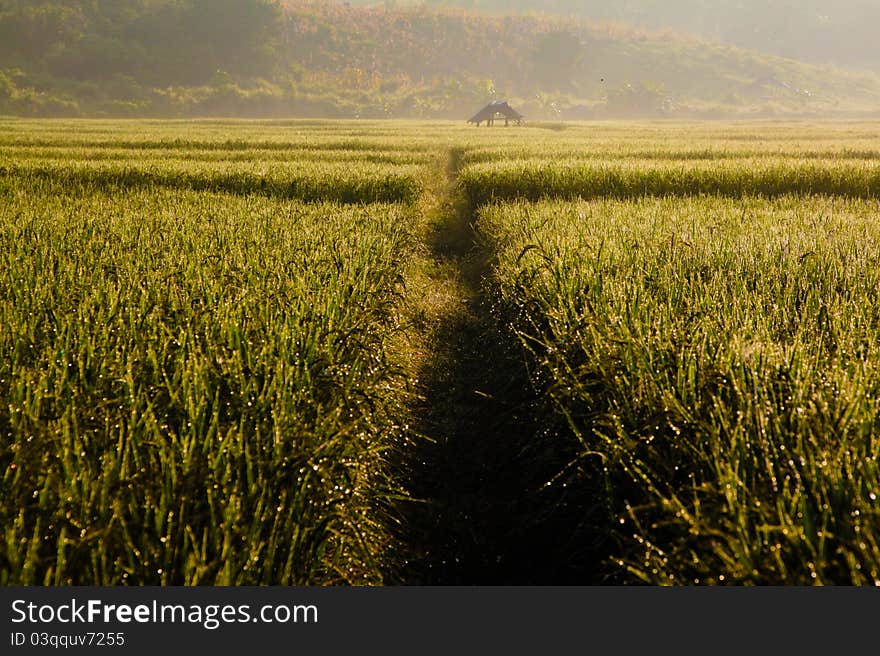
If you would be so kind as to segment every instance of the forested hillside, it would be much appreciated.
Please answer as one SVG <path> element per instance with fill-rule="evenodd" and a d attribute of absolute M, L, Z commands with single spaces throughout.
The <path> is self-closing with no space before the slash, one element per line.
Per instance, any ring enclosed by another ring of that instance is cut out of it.
<path fill-rule="evenodd" d="M 469 9 L 500 13 L 544 13 L 570 15 L 601 21 L 616 21 L 652 29 L 668 28 L 741 47 L 811 62 L 874 70 L 880 69 L 880 42 L 876 38 L 876 27 L 880 22 L 880 3 L 873 0 L 726 0 L 552 0 L 424 0 L 428 6 L 461 6 Z M 353 0 L 353 4 L 382 4 L 372 0 Z"/>
<path fill-rule="evenodd" d="M 243 0 L 0 0 L 0 113 L 24 115 L 430 117 L 465 118 L 486 100 L 508 96 L 532 119 L 565 119 L 628 116 L 743 116 L 865 114 L 880 106 L 880 77 L 816 66 L 680 36 L 567 17 L 488 15 L 461 10 L 418 7 L 362 7 L 324 2 Z"/>

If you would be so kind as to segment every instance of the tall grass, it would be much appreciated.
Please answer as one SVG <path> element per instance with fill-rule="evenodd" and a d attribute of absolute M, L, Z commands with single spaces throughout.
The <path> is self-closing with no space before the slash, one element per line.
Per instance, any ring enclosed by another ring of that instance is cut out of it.
<path fill-rule="evenodd" d="M 875 300 L 880 289 L 880 206 L 876 202 L 823 198 L 744 199 L 717 198 L 494 205 L 481 210 L 479 227 L 498 253 L 496 285 L 501 315 L 529 352 L 549 401 L 580 442 L 584 461 L 597 462 L 609 478 L 608 512 L 620 549 L 614 556 L 633 579 L 651 583 L 880 584 L 880 350 L 880 311 Z"/>
<path fill-rule="evenodd" d="M 377 165 L 367 162 L 322 163 L 313 161 L 280 163 L 250 162 L 125 161 L 115 162 L 66 160 L 61 162 L 39 161 L 12 162 L 0 160 L 0 180 L 7 179 L 13 184 L 30 184 L 34 181 L 46 181 L 64 186 L 123 191 L 141 188 L 163 187 L 169 189 L 220 192 L 242 195 L 253 194 L 311 202 L 332 201 L 343 203 L 377 203 L 411 202 L 418 197 L 424 172 L 420 166 Z"/>
<path fill-rule="evenodd" d="M 148 188 L 106 193 L 47 181 L 0 180 L 0 491 L 0 584 L 311 584 L 380 582 L 389 546 L 380 511 L 392 489 L 384 457 L 398 433 L 400 376 L 386 354 L 398 325 L 401 272 L 412 246 L 409 208 L 384 204 L 358 208 Z"/>
<path fill-rule="evenodd" d="M 522 342 L 547 423 L 527 452 L 542 452 L 541 440 L 567 439 L 579 458 L 546 485 L 557 486 L 566 511 L 585 513 L 575 535 L 558 535 L 566 553 L 591 553 L 597 545 L 615 545 L 608 566 L 627 580 L 657 583 L 877 583 L 880 579 L 880 367 L 880 309 L 880 242 L 876 129 L 871 125 L 565 124 L 565 130 L 468 128 L 450 123 L 309 121 L 0 121 L 0 584 L 288 584 L 379 583 L 395 563 L 397 485 L 390 465 L 405 460 L 395 449 L 413 440 L 403 364 L 449 354 L 406 353 L 411 295 L 425 288 L 404 286 L 406 267 L 440 268 L 425 259 L 423 210 L 453 212 L 456 198 L 434 198 L 444 156 L 454 152 L 450 165 L 496 260 L 486 287 L 503 329 Z M 604 513 L 606 536 L 586 536 Z M 464 258 L 463 268 L 478 266 L 479 249 Z M 515 518 L 524 527 L 547 519 L 543 517 Z M 592 494 L 599 509 L 576 506 Z"/>
<path fill-rule="evenodd" d="M 250 148 L 203 148 L 194 143 L 191 147 L 162 149 L 152 148 L 139 148 L 136 144 L 128 148 L 60 145 L 41 147 L 29 146 L 6 146 L 0 149 L 0 157 L 19 164 L 45 162 L 67 162 L 74 163 L 86 161 L 122 162 L 131 166 L 149 161 L 166 165 L 182 166 L 186 163 L 193 162 L 225 163 L 240 162 L 245 164 L 257 162 L 276 164 L 290 162 L 303 166 L 319 163 L 347 163 L 354 166 L 361 166 L 366 163 L 406 165 L 431 163 L 436 157 L 436 153 L 431 151 L 421 152 L 402 149 L 384 150 L 305 148 L 260 148 L 257 144 Z"/>
<path fill-rule="evenodd" d="M 686 141 L 667 144 L 636 141 L 585 143 L 572 138 L 568 141 L 549 143 L 510 144 L 472 147 L 463 155 L 462 163 L 467 165 L 505 160 L 510 161 L 527 160 L 531 162 L 566 161 L 574 160 L 585 165 L 604 160 L 626 165 L 629 161 L 658 162 L 701 160 L 708 161 L 754 159 L 829 160 L 880 160 L 880 152 L 870 144 L 857 143 L 854 147 L 843 144 L 832 144 L 825 148 L 817 148 L 811 143 L 804 145 L 788 143 L 755 145 L 748 142 L 727 142 L 699 144 L 691 144 Z"/>
<path fill-rule="evenodd" d="M 471 206 L 475 208 L 492 201 L 517 199 L 536 200 L 547 198 L 593 198 L 602 197 L 625 198 L 648 196 L 690 196 L 703 194 L 731 196 L 802 194 L 824 194 L 872 198 L 880 194 L 880 166 L 873 160 L 798 161 L 790 159 L 762 158 L 753 160 L 745 159 L 677 162 L 641 161 L 593 163 L 576 160 L 549 162 L 537 160 L 511 161 L 477 164 L 466 167 L 460 175 L 460 185 Z"/>

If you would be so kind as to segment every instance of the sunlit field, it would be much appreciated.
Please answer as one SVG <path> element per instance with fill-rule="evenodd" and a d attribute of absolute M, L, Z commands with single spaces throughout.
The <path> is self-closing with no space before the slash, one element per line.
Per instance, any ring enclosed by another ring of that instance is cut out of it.
<path fill-rule="evenodd" d="M 880 125 L 865 123 L 563 123 L 489 129 L 448 122 L 334 121 L 48 121 L 1 119 L 0 135 L 0 584 L 344 584 L 439 583 L 458 560 L 514 562 L 495 577 L 477 568 L 455 582 L 667 584 L 880 584 Z M 468 369 L 509 384 L 489 394 Z M 511 360 L 481 354 L 483 343 L 497 344 Z M 467 433 L 466 448 L 446 448 L 454 431 Z M 520 426 L 514 437 L 495 413 Z M 504 486 L 487 484 L 486 466 Z"/>

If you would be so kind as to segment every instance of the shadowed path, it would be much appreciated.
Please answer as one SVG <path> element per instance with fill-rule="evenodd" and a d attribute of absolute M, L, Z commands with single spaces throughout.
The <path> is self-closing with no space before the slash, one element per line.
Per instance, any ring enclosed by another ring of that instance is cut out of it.
<path fill-rule="evenodd" d="M 429 341 L 432 355 L 421 373 L 423 403 L 417 414 L 416 430 L 429 439 L 418 440 L 411 460 L 403 465 L 410 493 L 420 501 L 406 504 L 402 529 L 409 551 L 400 582 L 408 584 L 578 584 L 598 582 L 601 544 L 595 527 L 599 505 L 589 502 L 590 485 L 564 486 L 561 479 L 547 485 L 573 458 L 571 437 L 555 435 L 552 427 L 541 423 L 536 399 L 518 345 L 504 338 L 490 310 L 485 283 L 491 267 L 491 253 L 481 246 L 471 224 L 473 219 L 456 198 L 454 184 L 458 161 L 454 150 L 449 161 L 446 197 L 442 198 L 431 245 L 436 284 L 448 286 L 455 300 L 437 322 Z"/>

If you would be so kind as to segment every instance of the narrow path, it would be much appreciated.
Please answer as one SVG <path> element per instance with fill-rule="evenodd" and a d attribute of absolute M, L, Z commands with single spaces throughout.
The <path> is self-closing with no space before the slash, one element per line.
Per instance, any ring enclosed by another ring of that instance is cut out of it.
<path fill-rule="evenodd" d="M 472 225 L 473 218 L 455 191 L 460 152 L 451 150 L 443 189 L 437 191 L 430 208 L 430 250 L 424 299 L 428 329 L 425 345 L 428 355 L 420 370 L 421 397 L 414 428 L 424 438 L 416 440 L 412 459 L 403 466 L 410 494 L 418 500 L 407 505 L 401 526 L 408 552 L 400 582 L 410 584 L 556 584 L 597 582 L 597 563 L 591 518 L 583 499 L 570 499 L 572 488 L 547 484 L 573 457 L 547 426 L 540 423 L 535 398 L 517 345 L 505 339 L 490 311 L 485 282 L 491 268 L 491 253 L 481 246 Z"/>

